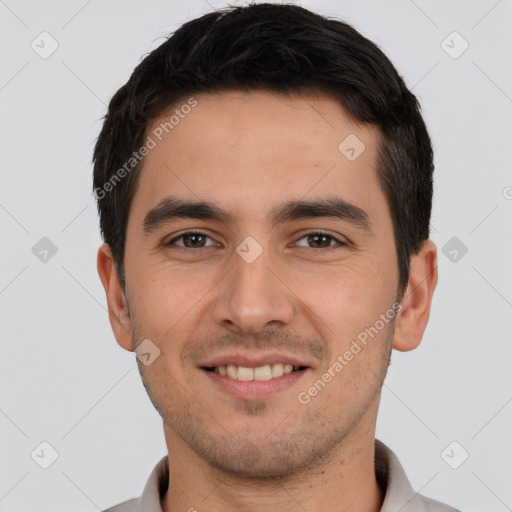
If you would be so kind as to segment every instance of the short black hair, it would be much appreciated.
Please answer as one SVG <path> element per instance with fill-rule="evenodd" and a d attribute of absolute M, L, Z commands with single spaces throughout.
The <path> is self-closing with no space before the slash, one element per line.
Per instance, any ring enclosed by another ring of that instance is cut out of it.
<path fill-rule="evenodd" d="M 325 17 L 293 4 L 252 3 L 246 6 L 232 6 L 206 14 L 183 25 L 141 61 L 125 84 L 112 97 L 93 154 L 94 173 L 93 186 L 99 213 L 102 238 L 111 248 L 120 282 L 125 288 L 124 251 L 128 214 L 143 163 L 139 150 L 143 146 L 148 125 L 178 102 L 197 94 L 236 90 L 240 91 L 267 90 L 279 93 L 302 93 L 325 94 L 335 97 L 356 120 L 378 126 L 380 135 L 377 168 L 378 179 L 391 211 L 399 273 L 398 294 L 401 299 L 409 280 L 410 256 L 418 251 L 423 241 L 428 239 L 433 189 L 433 150 L 417 99 L 409 90 L 393 65 L 378 46 L 363 36 L 350 25 L 338 19 Z"/>

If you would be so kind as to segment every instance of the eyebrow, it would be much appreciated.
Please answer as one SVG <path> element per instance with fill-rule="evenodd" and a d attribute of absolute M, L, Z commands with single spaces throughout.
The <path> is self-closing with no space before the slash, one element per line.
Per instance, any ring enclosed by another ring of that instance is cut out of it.
<path fill-rule="evenodd" d="M 372 233 L 372 224 L 368 214 L 361 208 L 339 197 L 329 197 L 307 201 L 301 200 L 293 200 L 272 208 L 267 216 L 267 220 L 273 225 L 301 219 L 322 217 L 333 218 L 347 222 L 360 230 Z M 233 223 L 235 218 L 231 213 L 216 204 L 206 201 L 192 201 L 174 197 L 166 197 L 156 206 L 147 212 L 143 221 L 143 234 L 149 234 L 163 225 L 180 218 L 217 221 L 225 223 Z"/>

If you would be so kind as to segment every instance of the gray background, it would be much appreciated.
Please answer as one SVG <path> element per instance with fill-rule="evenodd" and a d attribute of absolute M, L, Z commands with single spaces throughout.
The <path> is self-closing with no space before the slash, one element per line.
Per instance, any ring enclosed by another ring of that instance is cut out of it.
<path fill-rule="evenodd" d="M 104 293 L 95 268 L 96 249 L 101 243 L 91 185 L 91 154 L 109 98 L 128 78 L 138 61 L 182 23 L 225 3 L 220 1 L 46 1 L 0 0 L 0 108 L 1 152 L 0 225 L 3 239 L 0 254 L 0 511 L 95 511 L 139 495 L 153 466 L 166 452 L 161 422 L 140 381 L 135 356 L 116 345 L 108 320 Z M 415 489 L 467 512 L 512 510 L 512 445 L 510 438 L 512 416 L 511 334 L 512 302 L 511 248 L 512 188 L 511 158 L 512 80 L 512 0 L 450 1 L 305 1 L 299 3 L 320 13 L 342 17 L 383 48 L 420 100 L 435 148 L 436 164 L 432 238 L 439 247 L 439 279 L 428 329 L 418 350 L 407 353 L 394 352 L 383 394 L 376 435 L 397 453 Z M 44 59 L 39 54 L 52 48 L 45 30 L 59 44 L 56 52 Z M 59 454 L 47 470 L 51 450 L 40 443 L 48 442 Z M 58 250 L 54 255 L 47 241 L 46 236 Z"/>

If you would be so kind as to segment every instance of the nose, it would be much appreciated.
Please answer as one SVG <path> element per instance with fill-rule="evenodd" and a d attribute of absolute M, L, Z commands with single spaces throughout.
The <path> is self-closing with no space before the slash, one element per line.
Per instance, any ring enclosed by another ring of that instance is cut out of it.
<path fill-rule="evenodd" d="M 279 269 L 275 259 L 271 257 L 268 250 L 264 249 L 257 259 L 249 263 L 234 251 L 232 258 L 234 267 L 219 284 L 218 292 L 213 311 L 215 322 L 238 334 L 255 335 L 271 326 L 277 328 L 283 327 L 291 322 L 294 312 L 293 293 L 286 284 L 285 276 L 280 276 Z"/>

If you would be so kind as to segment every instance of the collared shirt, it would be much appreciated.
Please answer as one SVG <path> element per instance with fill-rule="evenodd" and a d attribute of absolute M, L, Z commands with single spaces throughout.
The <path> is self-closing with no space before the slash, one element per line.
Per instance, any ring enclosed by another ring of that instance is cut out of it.
<path fill-rule="evenodd" d="M 376 438 L 375 443 L 375 469 L 377 482 L 386 494 L 380 512 L 460 512 L 459 510 L 415 492 L 411 486 L 405 473 L 394 452 Z M 166 455 L 155 466 L 148 479 L 141 496 L 123 502 L 116 506 L 110 508 L 103 512 L 163 512 L 161 506 L 160 499 L 166 492 L 169 481 L 168 455 Z"/>

